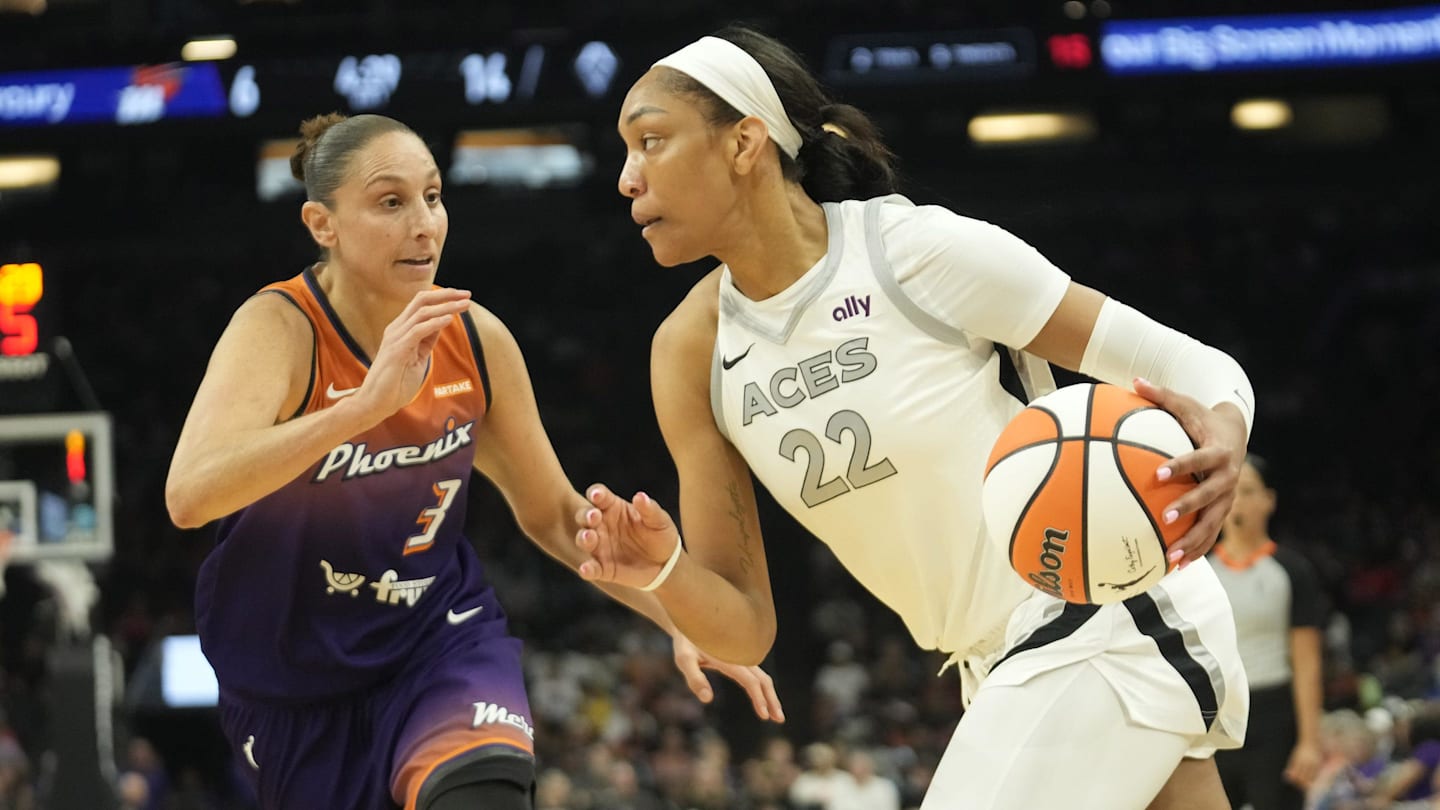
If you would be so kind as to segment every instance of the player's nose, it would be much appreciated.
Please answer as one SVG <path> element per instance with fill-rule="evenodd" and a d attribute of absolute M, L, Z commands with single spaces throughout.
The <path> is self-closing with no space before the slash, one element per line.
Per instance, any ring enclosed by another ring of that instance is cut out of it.
<path fill-rule="evenodd" d="M 416 238 L 436 238 L 441 231 L 446 215 L 443 209 L 436 209 L 429 206 L 418 206 L 411 209 L 416 213 L 412 218 L 411 227 L 413 234 Z"/>
<path fill-rule="evenodd" d="M 644 184 L 643 175 L 639 169 L 638 162 L 635 158 L 629 157 L 625 162 L 619 175 L 617 186 L 620 194 L 625 197 L 630 198 L 638 197 L 644 190 Z"/>

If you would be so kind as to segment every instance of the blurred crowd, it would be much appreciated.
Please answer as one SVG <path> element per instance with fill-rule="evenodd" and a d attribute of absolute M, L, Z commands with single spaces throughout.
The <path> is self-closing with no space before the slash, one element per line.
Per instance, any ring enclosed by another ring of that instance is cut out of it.
<path fill-rule="evenodd" d="M 1200 199 L 1165 194 L 1166 208 L 1039 204 L 973 195 L 942 200 L 1019 233 L 1076 277 L 1234 354 L 1250 371 L 1261 405 L 1253 447 L 1270 458 L 1279 501 L 1273 534 L 1313 562 L 1333 609 L 1325 637 L 1326 764 L 1309 797 L 1316 810 L 1374 809 L 1428 802 L 1440 749 L 1440 509 L 1430 492 L 1440 435 L 1429 423 L 1440 388 L 1440 366 L 1428 356 L 1440 329 L 1440 239 L 1433 191 L 1257 197 L 1219 191 Z M 784 725 L 761 723 L 740 691 L 722 684 L 708 707 L 694 699 L 674 668 L 667 638 L 549 561 L 520 537 L 501 500 L 481 483 L 474 488 L 468 526 L 525 647 L 539 763 L 538 806 L 544 810 L 885 810 L 916 807 L 962 709 L 954 672 L 936 678 L 944 657 L 916 649 L 900 624 L 838 569 L 832 555 L 768 502 L 761 507 L 781 626 L 768 662 L 789 719 Z M 133 283 L 117 284 L 94 252 L 53 242 L 51 251 L 70 272 L 63 319 L 104 406 L 115 416 L 119 488 L 116 558 L 96 571 L 102 595 L 94 623 L 119 653 L 127 675 L 160 637 L 191 632 L 194 573 L 210 545 L 209 532 L 179 532 L 167 523 L 161 492 L 171 450 L 195 382 L 227 314 L 254 288 L 298 270 L 307 252 L 290 208 L 256 217 L 273 237 L 190 246 L 126 241 L 96 225 L 108 249 L 123 249 L 136 269 Z M 694 275 L 656 270 L 632 231 L 616 229 L 608 198 L 602 225 L 493 240 L 457 228 L 443 268 L 509 323 L 527 354 L 546 426 L 577 487 L 602 479 L 623 493 L 642 488 L 674 505 L 673 477 L 648 404 L 647 358 L 650 333 Z M 47 775 L 46 653 L 60 638 L 52 597 L 27 569 L 11 568 L 0 615 L 0 810 L 40 807 Z M 123 807 L 150 810 L 225 810 L 250 806 L 221 745 L 196 743 L 214 724 L 120 712 L 115 783 Z M 465 216 L 461 199 L 450 203 L 454 222 Z M 203 255 L 203 271 L 177 267 Z"/>

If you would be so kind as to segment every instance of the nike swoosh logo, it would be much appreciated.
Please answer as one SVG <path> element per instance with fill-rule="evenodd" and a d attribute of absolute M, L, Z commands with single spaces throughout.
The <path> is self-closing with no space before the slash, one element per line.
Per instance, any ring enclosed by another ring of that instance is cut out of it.
<path fill-rule="evenodd" d="M 746 357 L 755 344 L 752 343 L 744 352 L 732 359 L 727 359 L 722 356 L 722 366 L 724 370 L 728 370 Z"/>
<path fill-rule="evenodd" d="M 326 392 L 327 397 L 332 400 L 340 399 L 352 395 L 358 391 L 359 387 L 343 389 L 337 389 L 332 381 L 329 385 Z"/>
<path fill-rule="evenodd" d="M 458 613 L 452 609 L 447 612 L 446 617 L 446 621 L 452 625 L 458 625 L 463 623 L 478 614 L 483 610 L 483 606 L 480 606 Z"/>

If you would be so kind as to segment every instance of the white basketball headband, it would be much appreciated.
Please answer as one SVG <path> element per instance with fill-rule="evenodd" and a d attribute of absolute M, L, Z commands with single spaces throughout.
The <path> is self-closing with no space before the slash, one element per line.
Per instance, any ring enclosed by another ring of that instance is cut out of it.
<path fill-rule="evenodd" d="M 797 156 L 802 144 L 802 137 L 790 120 L 772 83 L 762 67 L 749 53 L 727 40 L 706 36 L 655 62 L 653 67 L 668 67 L 684 73 L 703 85 L 744 115 L 757 117 L 767 126 L 769 136 L 792 160 Z"/>

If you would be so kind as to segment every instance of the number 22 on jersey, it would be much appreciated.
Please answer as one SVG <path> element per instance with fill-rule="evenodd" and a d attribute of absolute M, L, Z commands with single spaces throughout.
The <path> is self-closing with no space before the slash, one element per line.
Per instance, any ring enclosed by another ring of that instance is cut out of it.
<path fill-rule="evenodd" d="M 872 444 L 872 436 L 868 424 L 859 413 L 848 409 L 838 411 L 831 416 L 826 425 L 825 437 L 838 445 L 848 432 L 854 441 L 846 474 L 821 483 L 825 462 L 825 450 L 817 436 L 808 430 L 792 429 L 783 436 L 779 448 L 780 455 L 790 461 L 796 462 L 797 450 L 804 450 L 806 457 L 806 468 L 801 490 L 801 497 L 806 506 L 812 508 L 852 490 L 864 487 L 896 474 L 897 470 L 888 457 L 873 463 L 869 460 Z"/>

